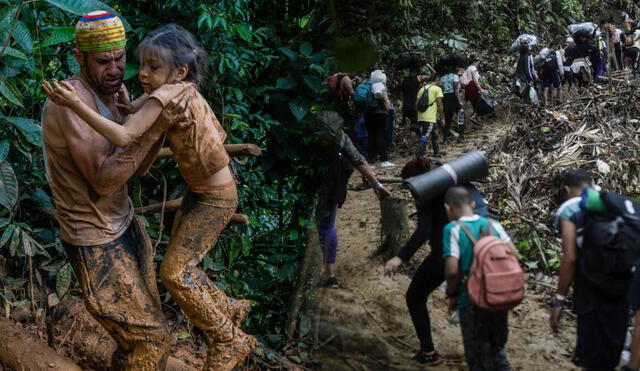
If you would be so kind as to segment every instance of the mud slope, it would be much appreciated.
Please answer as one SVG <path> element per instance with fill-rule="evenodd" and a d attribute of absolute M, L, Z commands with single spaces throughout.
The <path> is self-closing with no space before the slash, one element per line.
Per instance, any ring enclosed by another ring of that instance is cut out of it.
<path fill-rule="evenodd" d="M 319 328 L 321 348 L 317 354 L 326 370 L 420 370 L 428 368 L 409 359 L 419 346 L 405 305 L 404 294 L 410 282 L 411 267 L 393 277 L 384 277 L 381 261 L 370 257 L 379 242 L 379 206 L 372 190 L 349 191 L 347 201 L 338 214 L 337 228 L 340 241 L 336 270 L 341 289 L 319 289 Z M 575 339 L 575 324 L 565 317 L 562 334 L 555 335 L 548 328 L 549 291 L 529 284 L 526 300 L 510 316 L 510 336 L 507 349 L 514 370 L 574 370 L 569 360 Z M 460 330 L 447 322 L 445 295 L 438 289 L 428 302 L 432 315 L 434 338 L 438 352 L 448 360 L 441 365 L 429 369 L 448 370 L 465 370 Z M 464 143 L 446 146 L 443 158 L 449 159 L 471 149 L 488 149 L 507 128 L 512 119 L 505 110 L 484 122 L 482 129 L 472 129 Z M 397 156 L 391 160 L 398 165 L 392 169 L 377 170 L 379 174 L 396 176 L 407 159 Z M 428 246 L 424 246 L 411 263 L 415 267 L 428 252 Z M 353 176 L 352 183 L 360 183 L 359 176 Z M 398 187 L 393 192 L 406 192 Z"/>

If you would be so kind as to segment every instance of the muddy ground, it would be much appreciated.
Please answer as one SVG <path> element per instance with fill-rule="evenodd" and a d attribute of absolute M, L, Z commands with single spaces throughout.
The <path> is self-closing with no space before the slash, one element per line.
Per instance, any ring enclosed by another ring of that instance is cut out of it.
<path fill-rule="evenodd" d="M 337 224 L 339 243 L 336 270 L 340 289 L 319 289 L 319 328 L 321 348 L 317 354 L 324 370 L 420 370 L 428 368 L 409 359 L 420 348 L 405 303 L 404 294 L 409 284 L 412 272 L 429 252 L 426 244 L 401 273 L 389 278 L 383 275 L 383 261 L 371 257 L 380 241 L 379 204 L 373 192 L 369 189 L 361 191 L 349 191 L 347 201 L 338 213 Z M 528 284 L 526 300 L 512 312 L 509 319 L 510 331 L 507 351 L 514 370 L 575 370 L 570 360 L 575 340 L 575 322 L 571 315 L 564 316 L 562 333 L 556 335 L 549 330 L 548 321 L 552 286 L 537 285 L 532 278 Z M 432 319 L 432 330 L 437 350 L 447 361 L 429 369 L 446 370 L 465 370 L 460 330 L 447 322 L 446 297 L 440 289 L 430 297 L 428 304 Z M 443 147 L 445 160 L 453 158 L 468 150 L 489 149 L 514 121 L 507 109 L 503 108 L 493 118 L 483 119 L 483 128 L 471 130 L 465 141 Z M 409 158 L 407 148 L 396 148 L 396 154 L 391 161 L 397 165 L 393 168 L 375 170 L 379 175 L 398 176 L 402 166 Z M 361 182 L 360 177 L 354 175 L 351 180 L 353 186 Z M 393 192 L 410 194 L 399 187 L 393 187 Z M 400 137 L 395 142 L 404 142 Z M 416 223 L 413 217 L 412 229 Z"/>

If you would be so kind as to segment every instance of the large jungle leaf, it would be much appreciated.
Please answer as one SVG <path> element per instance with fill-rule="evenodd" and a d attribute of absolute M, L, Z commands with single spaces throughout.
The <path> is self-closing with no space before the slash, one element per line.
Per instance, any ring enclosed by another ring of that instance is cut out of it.
<path fill-rule="evenodd" d="M 18 197 L 18 182 L 12 167 L 8 162 L 2 162 L 0 165 L 0 205 L 8 209 L 12 209 L 17 201 Z"/>

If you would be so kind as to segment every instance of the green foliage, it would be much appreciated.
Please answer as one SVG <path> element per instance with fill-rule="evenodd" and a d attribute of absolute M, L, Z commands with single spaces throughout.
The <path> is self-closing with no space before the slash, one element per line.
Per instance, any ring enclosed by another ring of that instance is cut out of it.
<path fill-rule="evenodd" d="M 0 108 L 0 293 L 9 307 L 16 307 L 29 297 L 23 278 L 28 270 L 27 259 L 33 259 L 33 271 L 43 289 L 61 298 L 79 291 L 61 244 L 58 228 L 43 210 L 53 207 L 43 165 L 40 117 L 45 97 L 40 85 L 44 77 L 63 79 L 79 72 L 80 67 L 73 56 L 74 27 L 79 15 L 98 9 L 114 10 L 126 16 L 128 35 L 125 81 L 135 97 L 143 91 L 136 81 L 137 68 L 133 52 L 143 36 L 160 25 L 175 22 L 192 32 L 209 53 L 207 60 L 207 78 L 201 89 L 228 134 L 227 143 L 251 142 L 260 145 L 265 153 L 261 158 L 232 162 L 237 174 L 239 211 L 249 215 L 249 227 L 228 226 L 204 261 L 203 268 L 227 294 L 251 299 L 256 305 L 247 323 L 248 330 L 277 348 L 283 345 L 284 310 L 293 289 L 311 221 L 316 187 L 308 160 L 314 155 L 303 145 L 300 121 L 321 102 L 322 81 L 328 73 L 327 55 L 314 40 L 315 33 L 301 38 L 298 33 L 316 23 L 312 2 L 305 8 L 283 4 L 273 6 L 268 1 L 230 0 L 208 1 L 110 1 L 108 6 L 97 1 L 53 0 L 30 2 L 18 0 L 0 0 Z M 130 195 L 136 207 L 161 201 L 165 190 L 161 178 L 166 179 L 166 193 L 170 199 L 180 197 L 186 188 L 173 160 L 160 160 L 146 178 L 132 178 Z M 173 213 L 164 215 L 162 230 L 160 214 L 144 217 L 151 238 L 167 241 Z M 162 260 L 164 249 L 159 245 L 156 261 Z M 290 7 L 286 13 L 274 11 L 282 5 Z M 4 270 L 2 255 L 10 262 Z"/>

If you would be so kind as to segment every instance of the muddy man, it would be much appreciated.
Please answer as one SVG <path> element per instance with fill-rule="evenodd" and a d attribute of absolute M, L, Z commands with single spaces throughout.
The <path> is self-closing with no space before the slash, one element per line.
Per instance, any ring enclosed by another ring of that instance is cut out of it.
<path fill-rule="evenodd" d="M 163 139 L 161 130 L 152 128 L 136 142 L 121 150 L 95 131 L 70 109 L 49 101 L 45 104 L 42 120 L 44 156 L 48 179 L 52 190 L 62 240 L 71 264 L 80 283 L 87 309 L 117 342 L 118 347 L 112 358 L 112 368 L 119 370 L 150 370 L 163 369 L 172 340 L 160 303 L 153 264 L 152 246 L 146 231 L 134 216 L 132 204 L 127 192 L 126 183 L 133 173 L 144 174 L 154 159 Z M 125 66 L 125 34 L 122 22 L 118 17 L 107 12 L 99 11 L 84 15 L 76 25 L 76 48 L 72 51 L 81 68 L 80 73 L 66 81 L 74 86 L 81 100 L 102 116 L 117 121 L 122 121 L 126 115 L 117 107 L 117 93 L 121 90 Z M 168 120 L 169 115 L 164 115 L 159 121 Z M 180 112 L 179 104 L 174 112 Z"/>

